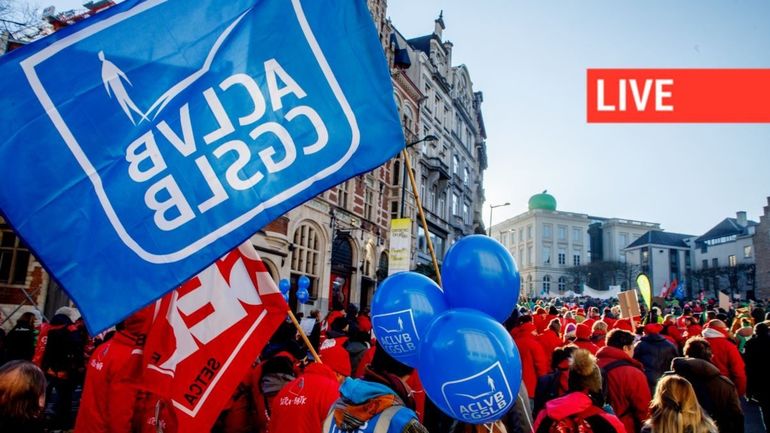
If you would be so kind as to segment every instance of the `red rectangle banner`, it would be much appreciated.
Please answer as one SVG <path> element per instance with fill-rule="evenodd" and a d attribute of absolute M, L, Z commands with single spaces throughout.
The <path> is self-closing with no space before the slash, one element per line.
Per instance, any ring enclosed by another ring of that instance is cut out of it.
<path fill-rule="evenodd" d="M 587 123 L 770 123 L 770 69 L 587 69 Z"/>

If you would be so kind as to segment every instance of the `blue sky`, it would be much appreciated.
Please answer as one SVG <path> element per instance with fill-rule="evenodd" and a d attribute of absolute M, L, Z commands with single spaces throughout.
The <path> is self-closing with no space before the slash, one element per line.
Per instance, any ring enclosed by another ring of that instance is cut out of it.
<path fill-rule="evenodd" d="M 756 221 L 770 193 L 770 125 L 619 125 L 587 124 L 585 120 L 585 69 L 593 67 L 770 67 L 770 2 L 762 0 L 729 1 L 725 0 L 636 1 L 620 0 L 562 1 L 464 0 L 388 0 L 388 14 L 404 36 L 411 37 L 432 33 L 434 20 L 443 8 L 446 27 L 444 37 L 454 43 L 454 63 L 468 65 L 476 89 L 484 92 L 483 110 L 488 136 L 489 168 L 485 175 L 487 202 L 484 207 L 485 225 L 488 221 L 489 204 L 512 203 L 494 212 L 496 223 L 526 210 L 528 197 L 547 188 L 557 198 L 559 209 L 596 215 L 659 222 L 666 230 L 699 235 L 737 210 L 744 210 Z M 79 5 L 81 0 L 51 1 L 60 10 Z"/>
<path fill-rule="evenodd" d="M 586 124 L 585 117 L 585 69 L 601 67 L 694 67 L 770 67 L 770 2 L 762 1 L 546 1 L 489 1 L 389 0 L 388 13 L 397 29 L 408 38 L 430 33 L 440 9 L 444 11 L 444 38 L 453 41 L 453 63 L 468 65 L 475 88 L 484 92 L 483 111 L 488 135 L 487 144 L 490 163 L 484 179 L 488 202 L 484 205 L 485 225 L 488 221 L 489 204 L 511 202 L 511 206 L 494 210 L 496 223 L 526 210 L 528 197 L 547 188 L 556 197 L 561 210 L 658 222 L 668 231 L 700 234 L 737 210 L 744 210 L 756 221 L 770 193 L 770 125 L 622 125 Z"/>

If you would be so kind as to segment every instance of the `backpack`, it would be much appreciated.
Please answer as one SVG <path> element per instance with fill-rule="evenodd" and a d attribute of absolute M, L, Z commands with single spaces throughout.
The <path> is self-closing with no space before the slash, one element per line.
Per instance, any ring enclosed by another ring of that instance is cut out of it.
<path fill-rule="evenodd" d="M 602 402 L 605 406 L 608 405 L 608 375 L 610 371 L 616 368 L 624 366 L 632 366 L 636 368 L 636 365 L 629 361 L 624 359 L 623 359 L 612 362 L 603 368 L 600 368 L 602 380 L 602 387 L 601 396 L 603 401 Z M 619 417 L 625 414 L 615 414 Z"/>
<path fill-rule="evenodd" d="M 591 407 L 580 413 L 558 420 L 553 420 L 548 430 L 548 433 L 594 433 L 595 431 L 591 424 L 587 420 L 588 417 L 594 416 L 600 414 L 603 410 L 592 405 Z"/>

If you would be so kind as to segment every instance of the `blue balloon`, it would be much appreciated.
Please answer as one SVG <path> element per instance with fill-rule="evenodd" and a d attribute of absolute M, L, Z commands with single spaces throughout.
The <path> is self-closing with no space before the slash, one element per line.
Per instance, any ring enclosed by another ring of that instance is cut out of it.
<path fill-rule="evenodd" d="M 449 249 L 444 259 L 441 272 L 443 288 L 447 301 L 451 308 L 472 308 L 488 314 L 500 322 L 504 321 L 509 317 L 516 305 L 520 289 L 520 275 L 514 259 L 504 246 L 492 238 L 484 235 L 473 235 L 462 238 Z"/>
<path fill-rule="evenodd" d="M 434 317 L 445 311 L 448 307 L 440 288 L 435 282 L 424 275 L 412 272 L 401 272 L 386 278 L 376 290 L 372 303 L 372 323 L 374 332 L 381 347 L 392 356 L 404 364 L 416 367 L 420 342 Z"/>
<path fill-rule="evenodd" d="M 469 309 L 453 309 L 445 312 L 435 319 L 421 343 L 418 367 L 419 375 L 427 395 L 442 411 L 451 417 L 464 422 L 475 424 L 487 423 L 499 419 L 515 405 L 522 376 L 521 359 L 514 342 L 503 326 L 488 315 Z"/>
<path fill-rule="evenodd" d="M 298 282 L 298 286 L 299 290 L 306 289 L 310 286 L 310 280 L 307 276 L 303 275 L 299 277 Z"/>
<path fill-rule="evenodd" d="M 279 281 L 279 288 L 280 292 L 284 294 L 288 294 L 291 287 L 291 284 L 289 280 L 284 278 Z"/>
<path fill-rule="evenodd" d="M 308 301 L 309 297 L 309 293 L 307 289 L 308 288 L 304 288 L 300 287 L 297 292 L 296 295 L 299 302 L 304 304 Z"/>
<path fill-rule="evenodd" d="M 285 301 L 288 302 L 289 302 L 289 293 L 287 292 L 283 293 L 282 294 L 282 295 Z"/>

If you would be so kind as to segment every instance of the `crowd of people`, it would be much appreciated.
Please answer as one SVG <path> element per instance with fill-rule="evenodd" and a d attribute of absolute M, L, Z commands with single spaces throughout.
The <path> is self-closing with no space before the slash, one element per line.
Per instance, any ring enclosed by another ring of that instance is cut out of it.
<path fill-rule="evenodd" d="M 745 431 L 741 401 L 747 399 L 760 406 L 766 426 L 770 420 L 770 377 L 762 363 L 770 357 L 770 328 L 761 305 L 720 311 L 713 303 L 693 302 L 682 307 L 657 307 L 634 318 L 621 318 L 619 307 L 607 301 L 570 303 L 540 299 L 519 306 L 504 324 L 518 347 L 522 366 L 522 384 L 514 407 L 493 425 L 462 424 L 443 413 L 426 397 L 416 371 L 394 359 L 376 345 L 368 310 L 338 306 L 323 317 L 318 310 L 309 314 L 316 321 L 309 338 L 321 361 L 316 363 L 289 320 L 279 327 L 224 408 L 212 430 L 216 433 L 345 432 L 537 432 L 741 433 Z M 100 338 L 90 338 L 74 310 L 63 308 L 48 323 L 38 324 L 32 312 L 21 315 L 13 328 L 0 341 L 0 430 L 4 432 L 177 432 L 172 403 L 141 388 L 142 349 L 152 314 L 141 310 Z"/>

